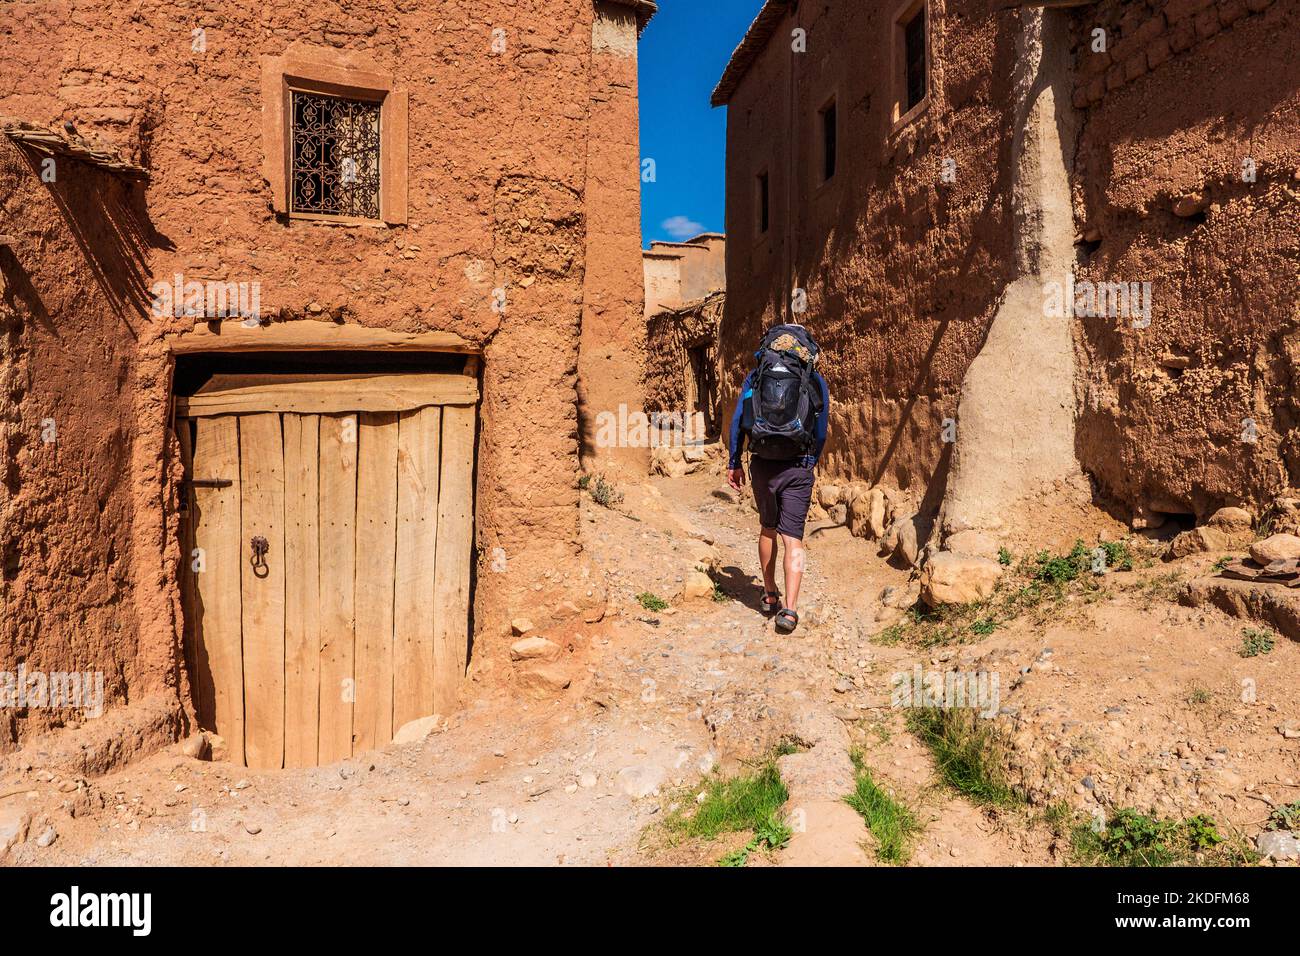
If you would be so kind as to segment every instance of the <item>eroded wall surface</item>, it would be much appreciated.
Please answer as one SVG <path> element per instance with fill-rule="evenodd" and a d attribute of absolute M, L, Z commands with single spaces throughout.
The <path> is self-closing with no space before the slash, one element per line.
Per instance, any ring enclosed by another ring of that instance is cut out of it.
<path fill-rule="evenodd" d="M 21 692 L 48 695 L 52 676 L 102 672 L 105 705 L 126 701 L 130 688 L 171 680 L 170 644 L 142 645 L 133 595 L 141 576 L 134 559 L 134 498 L 132 457 L 137 370 L 136 345 L 141 328 L 137 304 L 144 280 L 143 261 L 148 237 L 137 194 L 117 177 L 62 158 L 50 167 L 0 135 L 0 222 L 8 244 L 0 250 L 0 479 L 0 670 L 16 683 L 20 672 L 34 678 Z M 30 734 L 79 719 L 74 707 L 49 707 L 47 698 L 25 696 L 0 710 L 0 754 L 13 748 Z M 41 172 L 52 173 L 53 182 L 41 182 Z M 12 682 L 1 693 L 17 692 Z"/>
<path fill-rule="evenodd" d="M 785 318 L 794 289 L 807 290 L 807 312 L 792 317 L 806 324 L 823 347 L 823 366 L 833 400 L 829 439 L 821 470 L 826 476 L 885 483 L 921 500 L 942 485 L 946 459 L 942 420 L 955 416 L 962 377 L 983 340 L 1011 264 L 1011 232 L 1007 199 L 1010 146 L 1010 64 L 1015 50 L 1015 21 L 981 3 L 932 2 L 932 64 L 929 108 L 917 119 L 897 132 L 892 130 L 891 8 L 875 4 L 805 5 L 784 20 L 732 97 L 728 107 L 727 304 L 722 330 L 723 408 L 729 408 L 764 328 Z M 834 95 L 838 114 L 839 167 L 830 182 L 820 182 L 818 112 Z M 765 170 L 769 177 L 771 226 L 760 234 L 756 178 Z M 808 53 L 792 53 L 790 38 L 795 27 L 806 29 Z"/>
<path fill-rule="evenodd" d="M 1300 280 L 1300 6 L 1278 0 L 1171 0 L 1163 2 L 1105 0 L 1075 17 L 1077 74 L 1075 104 L 1084 114 L 1074 184 L 1076 223 L 1086 244 L 1078 277 L 1095 282 L 1151 282 L 1149 326 L 1141 329 L 1125 318 L 1081 318 L 1075 327 L 1082 361 L 1077 442 L 1080 461 L 1106 494 L 1128 509 L 1206 515 L 1222 504 L 1244 504 L 1257 510 L 1279 491 L 1300 482 L 1297 297 Z M 1108 51 L 1092 51 L 1093 28 L 1107 30 Z"/>
<path fill-rule="evenodd" d="M 4 663 L 22 655 L 58 660 L 45 633 L 74 610 L 54 592 L 84 588 L 98 615 L 76 620 L 78 640 L 105 647 L 132 696 L 180 678 L 155 665 L 177 661 L 177 448 L 168 426 L 171 364 L 166 339 L 193 326 L 193 319 L 150 315 L 145 289 L 154 279 L 259 283 L 262 314 L 275 322 L 317 319 L 400 331 L 452 331 L 484 355 L 476 505 L 475 655 L 489 665 L 513 614 L 525 607 L 537 623 L 603 603 L 603 592 L 580 555 L 576 482 L 579 465 L 577 377 L 585 301 L 591 323 L 623 328 L 614 314 L 623 297 L 640 323 L 641 263 L 635 229 L 626 267 L 589 235 L 611 236 L 638 214 L 608 207 L 635 201 L 636 169 L 615 169 L 636 143 L 635 60 L 622 49 L 593 58 L 592 0 L 448 0 L 436 4 L 375 0 L 346 5 L 157 0 L 20 0 L 7 5 L 0 31 L 0 113 L 42 123 L 70 120 L 79 132 L 112 145 L 153 172 L 142 209 L 148 270 L 130 289 L 139 301 L 112 310 L 92 296 L 97 284 L 76 235 L 106 228 L 99 203 L 64 209 L 10 151 L 4 152 L 5 207 L 0 232 L 19 232 L 18 261 L 3 262 L 7 280 L 29 283 L 44 311 L 6 321 L 6 376 L 34 377 L 17 419 L 19 468 L 38 469 L 7 492 L 6 511 L 20 522 L 5 532 L 28 557 L 14 583 L 33 590 L 6 608 Z M 277 215 L 263 173 L 261 65 L 285 52 L 384 74 L 408 94 L 408 222 L 403 226 L 318 224 Z M 37 417 L 71 415 L 84 404 L 87 414 L 61 447 L 55 472 L 33 463 Z M 114 184 L 73 167 L 63 187 L 105 200 Z M 585 282 L 587 275 L 609 275 L 627 270 L 628 288 L 602 297 Z M 88 553 L 34 559 L 50 537 L 79 541 Z M 601 168 L 602 190 L 589 190 L 588 169 Z M 600 263 L 588 271 L 588 248 L 600 252 Z"/>
<path fill-rule="evenodd" d="M 1098 502 L 1126 516 L 1158 511 L 1203 516 L 1224 504 L 1245 504 L 1259 511 L 1275 493 L 1300 483 L 1295 363 L 1300 359 L 1296 294 L 1300 259 L 1300 7 L 1277 0 L 1104 0 L 1070 10 L 1072 95 L 1058 107 L 1079 132 L 1069 161 L 1078 284 L 1151 283 L 1150 322 L 1139 328 L 1141 301 L 1123 315 L 1069 317 L 1076 348 L 1075 452 Z M 783 20 L 728 101 L 728 296 L 721 334 L 725 408 L 730 405 L 761 331 L 775 320 L 803 320 L 822 343 L 833 404 L 824 475 L 890 485 L 937 509 L 951 446 L 942 441 L 943 419 L 956 418 L 957 394 L 1013 273 L 1012 164 L 1016 11 L 969 0 L 931 0 L 931 103 L 918 120 L 892 130 L 889 30 L 895 9 L 869 4 L 806 5 Z M 839 115 L 839 165 L 831 182 L 820 183 L 817 114 L 833 95 Z M 759 233 L 756 177 L 769 173 L 771 229 Z M 807 54 L 792 53 L 790 39 L 795 28 L 807 29 Z M 807 312 L 794 314 L 788 304 L 799 289 L 807 291 Z M 1105 30 L 1107 49 L 1092 53 L 1093 30 Z"/>
<path fill-rule="evenodd" d="M 587 468 L 625 468 L 643 474 L 649 460 L 646 448 L 602 445 L 597 424 L 603 415 L 618 415 L 620 405 L 626 405 L 629 412 L 639 412 L 643 406 L 642 365 L 645 344 L 643 318 L 644 295 L 640 240 L 640 177 L 636 14 L 626 6 L 603 2 L 596 4 L 592 46 L 592 86 L 587 160 L 589 178 L 588 189 L 587 272 L 579 369 L 583 456 Z"/>
<path fill-rule="evenodd" d="M 689 414 L 695 410 L 689 406 L 690 399 L 698 395 L 689 350 L 703 348 L 707 369 L 715 369 L 719 326 L 724 308 L 725 296 L 717 294 L 678 310 L 660 312 L 647 318 L 647 347 L 645 381 L 647 411 L 679 415 Z M 720 420 L 721 410 L 715 407 L 704 411 L 708 422 L 715 423 Z"/>

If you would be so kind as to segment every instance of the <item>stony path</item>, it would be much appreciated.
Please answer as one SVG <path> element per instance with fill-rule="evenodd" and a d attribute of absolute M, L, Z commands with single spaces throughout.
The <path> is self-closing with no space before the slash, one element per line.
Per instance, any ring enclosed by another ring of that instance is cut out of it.
<path fill-rule="evenodd" d="M 917 847 L 916 862 L 932 864 L 1042 862 L 1041 850 L 1027 852 L 1015 838 L 991 830 L 979 812 L 934 790 L 929 756 L 903 732 L 865 733 L 865 728 L 899 723 L 884 707 L 888 673 L 906 664 L 903 651 L 868 644 L 880 589 L 905 577 L 873 557 L 867 544 L 838 529 L 812 534 L 804 619 L 797 637 L 780 637 L 753 607 L 753 516 L 746 505 L 719 494 L 718 479 L 695 476 L 630 489 L 620 514 L 588 504 L 585 534 L 597 566 L 608 569 L 615 614 L 577 634 L 581 663 L 572 687 L 560 700 L 529 704 L 499 692 L 480 694 L 475 704 L 420 744 L 398 747 L 328 767 L 268 773 L 190 759 L 174 749 L 92 783 L 74 818 L 54 808 L 47 815 L 59 836 L 49 848 L 22 843 L 11 856 L 16 862 L 78 864 L 638 864 L 664 859 L 644 837 L 676 787 L 690 786 L 719 762 L 729 771 L 792 734 L 811 747 L 781 760 L 803 828 L 777 862 L 869 865 L 866 829 L 841 799 L 853 785 L 848 747 L 861 743 L 877 776 L 932 818 Z M 635 604 L 639 592 L 673 596 L 702 546 L 715 552 L 728 601 L 698 601 L 653 615 Z M 37 799 L 57 808 L 56 794 Z"/>

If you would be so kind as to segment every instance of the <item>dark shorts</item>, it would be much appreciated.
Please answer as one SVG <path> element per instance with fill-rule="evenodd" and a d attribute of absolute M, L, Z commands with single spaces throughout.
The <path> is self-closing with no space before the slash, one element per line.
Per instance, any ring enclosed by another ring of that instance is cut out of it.
<path fill-rule="evenodd" d="M 774 461 L 751 456 L 750 463 L 751 479 L 762 528 L 777 530 L 780 534 L 802 540 L 814 484 L 814 472 L 812 467 L 786 461 Z"/>

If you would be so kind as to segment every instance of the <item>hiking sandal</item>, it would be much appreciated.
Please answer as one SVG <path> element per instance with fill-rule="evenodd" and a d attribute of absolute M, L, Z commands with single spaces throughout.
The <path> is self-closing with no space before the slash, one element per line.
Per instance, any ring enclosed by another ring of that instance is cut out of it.
<path fill-rule="evenodd" d="M 797 626 L 799 619 L 797 612 L 786 608 L 779 611 L 776 616 L 775 627 L 778 632 L 787 634 L 793 632 Z"/>
<path fill-rule="evenodd" d="M 780 593 L 775 591 L 764 591 L 761 600 L 763 614 L 769 616 L 773 615 L 781 609 L 780 597 Z"/>

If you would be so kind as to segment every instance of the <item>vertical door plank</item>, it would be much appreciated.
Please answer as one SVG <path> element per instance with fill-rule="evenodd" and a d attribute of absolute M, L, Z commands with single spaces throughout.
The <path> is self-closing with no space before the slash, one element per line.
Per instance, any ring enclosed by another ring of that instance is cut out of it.
<path fill-rule="evenodd" d="M 223 736 L 231 762 L 244 763 L 244 721 L 241 601 L 241 489 L 239 455 L 238 420 L 232 416 L 198 419 L 192 466 L 194 478 L 231 480 L 228 487 L 194 487 L 192 494 L 193 549 L 186 560 L 199 563 L 194 576 L 194 601 L 192 609 L 196 661 L 191 675 L 200 725 Z"/>
<path fill-rule="evenodd" d="M 434 586 L 440 458 L 441 408 L 434 406 L 400 413 L 398 443 L 398 477 L 394 616 L 394 731 L 412 720 L 433 714 L 434 632 L 435 613 Z"/>
<path fill-rule="evenodd" d="M 392 740 L 393 716 L 394 573 L 396 538 L 398 417 L 394 412 L 360 413 L 358 444 L 356 560 L 356 699 L 354 717 L 354 748 L 359 751 L 385 746 Z"/>
<path fill-rule="evenodd" d="M 465 671 L 468 651 L 468 618 L 472 544 L 473 470 L 476 409 L 472 406 L 445 406 L 442 411 L 441 471 L 439 493 L 435 581 L 435 712 L 448 715 L 454 708 L 459 683 Z"/>
<path fill-rule="evenodd" d="M 318 521 L 319 415 L 283 414 L 285 489 L 285 767 L 317 766 L 318 756 L 320 672 L 320 615 L 319 534 Z"/>
<path fill-rule="evenodd" d="M 243 532 L 241 541 L 242 563 L 243 627 L 246 763 L 253 768 L 281 768 L 284 760 L 285 565 L 283 448 L 280 417 L 277 412 L 240 416 L 241 507 Z M 262 568 L 253 568 L 251 540 L 256 536 L 265 537 L 269 545 Z"/>
<path fill-rule="evenodd" d="M 195 564 L 195 527 L 196 511 L 192 486 L 188 483 L 194 476 L 192 422 L 184 417 L 174 420 L 174 431 L 177 438 L 184 481 L 179 492 L 183 514 L 179 532 L 181 550 L 179 568 L 183 614 L 182 627 L 184 655 L 191 697 L 200 727 L 212 728 L 211 682 L 200 681 L 200 649 L 199 642 L 197 586 Z"/>
<path fill-rule="evenodd" d="M 320 555 L 319 580 L 321 612 L 320 629 L 320 698 L 319 762 L 325 764 L 350 757 L 353 751 L 354 651 L 355 601 L 354 591 L 356 534 L 357 415 L 322 415 L 320 419 L 319 516 Z"/>

